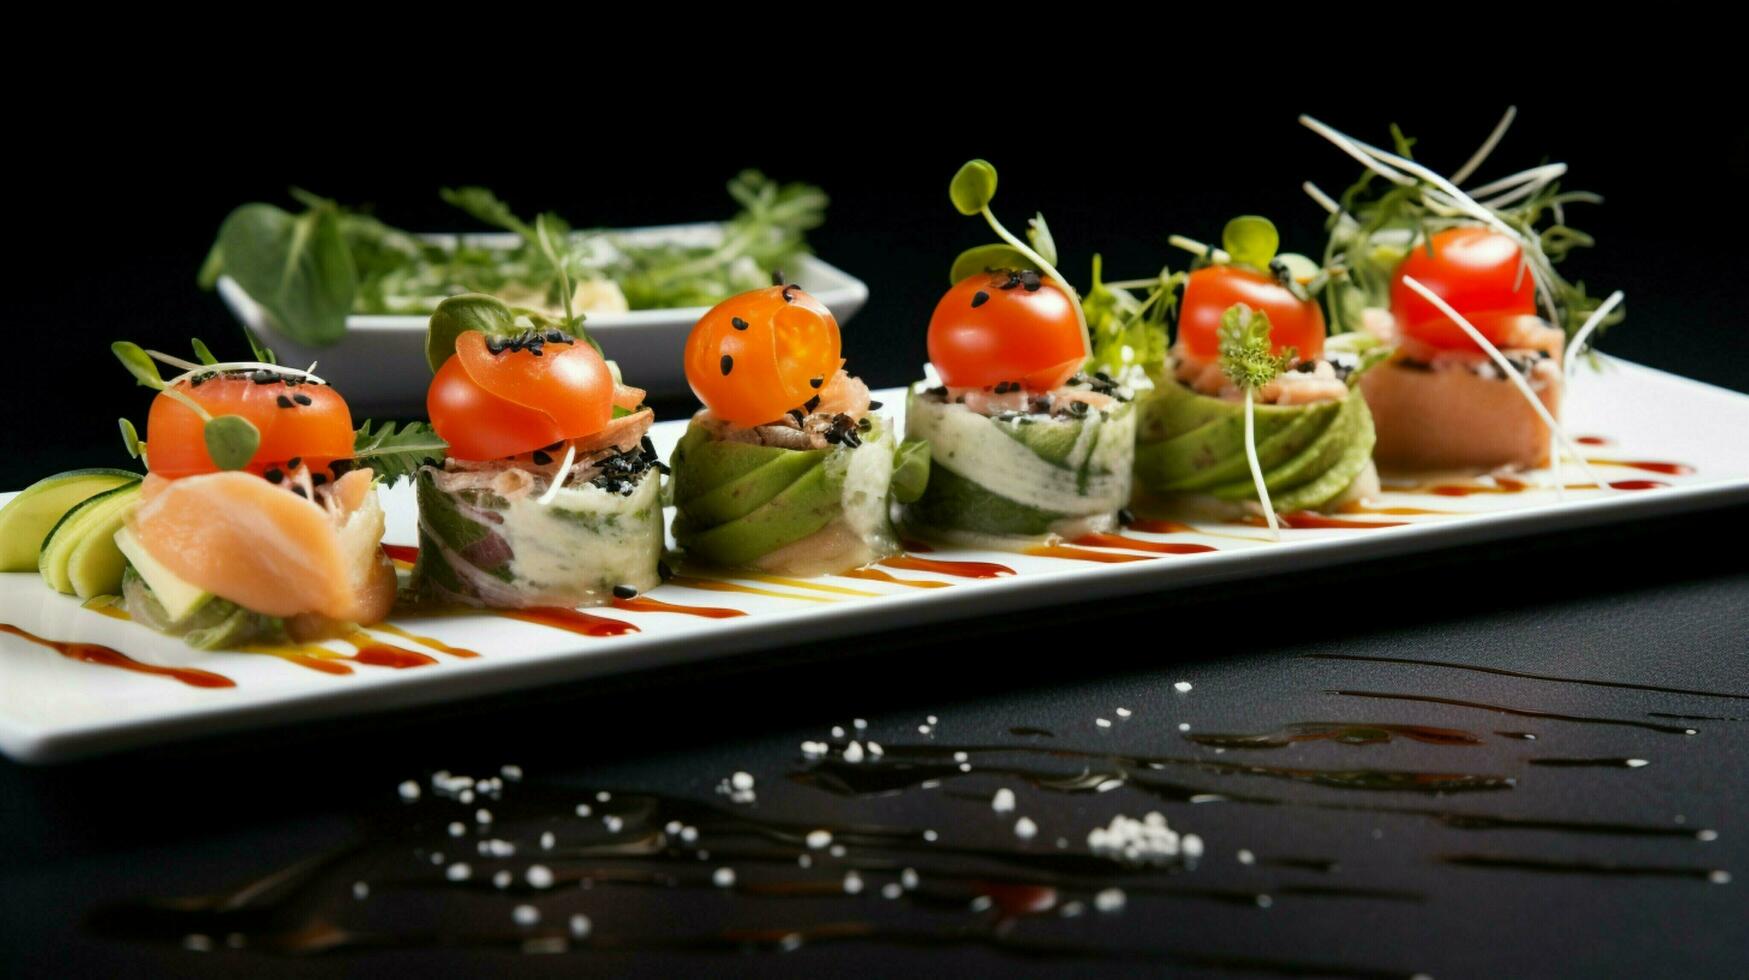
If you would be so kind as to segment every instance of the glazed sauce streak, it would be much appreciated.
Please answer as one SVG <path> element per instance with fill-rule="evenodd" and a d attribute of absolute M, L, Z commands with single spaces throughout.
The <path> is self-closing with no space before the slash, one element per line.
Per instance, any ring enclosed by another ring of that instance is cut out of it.
<path fill-rule="evenodd" d="M 1091 533 L 1072 539 L 1072 544 L 1095 548 L 1117 548 L 1168 554 L 1193 554 L 1215 552 L 1217 548 L 1205 544 L 1162 542 L 1140 539 L 1112 533 Z"/>
<path fill-rule="evenodd" d="M 477 658 L 479 654 L 473 650 L 452 646 L 434 638 L 413 633 L 404 629 L 385 623 L 380 623 L 372 627 L 455 657 L 465 659 Z"/>
<path fill-rule="evenodd" d="M 1586 460 L 1589 464 L 1637 469 L 1648 472 L 1679 476 L 1690 475 L 1695 472 L 1694 467 L 1683 463 L 1656 461 L 1637 461 L 1595 458 Z"/>
<path fill-rule="evenodd" d="M 1027 549 L 1025 553 L 1034 556 L 1108 563 L 1118 563 L 1153 560 L 1151 556 L 1143 555 L 1118 554 L 1094 551 L 1062 545 L 1047 545 Z"/>
<path fill-rule="evenodd" d="M 1278 515 L 1278 519 L 1286 526 L 1297 529 L 1364 529 L 1406 526 L 1408 522 L 1394 521 L 1360 521 L 1331 517 L 1308 511 L 1298 511 Z"/>
<path fill-rule="evenodd" d="M 1575 438 L 1575 442 L 1585 445 L 1601 446 L 1610 444 L 1610 440 L 1606 437 L 1591 435 L 1583 435 Z"/>
<path fill-rule="evenodd" d="M 1195 532 L 1196 528 L 1186 523 L 1170 520 L 1143 518 L 1138 518 L 1131 520 L 1127 526 L 1135 530 L 1144 532 L 1165 534 L 1191 532 Z"/>
<path fill-rule="evenodd" d="M 196 669 L 161 667 L 140 662 L 108 647 L 85 643 L 49 640 L 8 624 L 0 623 L 0 632 L 12 634 L 32 643 L 52 649 L 64 657 L 87 663 L 118 668 L 135 672 L 171 678 L 191 686 L 203 688 L 224 688 L 237 686 L 233 680 L 218 674 Z"/>
<path fill-rule="evenodd" d="M 891 575 L 878 569 L 870 567 L 866 567 L 842 573 L 845 577 L 884 582 L 918 588 L 940 588 L 949 587 L 951 583 L 932 580 L 924 580 L 906 579 Z"/>
<path fill-rule="evenodd" d="M 356 652 L 352 659 L 361 664 L 402 669 L 431 665 L 437 663 L 436 659 L 424 654 L 378 641 L 364 633 L 352 633 L 345 640 L 354 647 Z"/>
<path fill-rule="evenodd" d="M 1515 479 L 1496 477 L 1494 485 L 1479 484 L 1452 484 L 1436 485 L 1424 491 L 1435 495 L 1461 497 L 1479 494 L 1517 494 L 1534 488 L 1531 484 Z M 1632 480 L 1611 481 L 1607 484 L 1611 489 L 1628 491 L 1633 490 L 1644 490 L 1670 486 L 1665 481 L 1638 479 Z M 1568 484 L 1564 489 L 1573 490 L 1597 489 L 1596 484 Z"/>
<path fill-rule="evenodd" d="M 949 561 L 921 558 L 908 554 L 881 560 L 880 564 L 894 568 L 917 571 L 933 572 L 958 577 L 980 579 L 994 578 L 1015 575 L 1014 570 L 1007 566 L 995 563 L 966 561 Z"/>
<path fill-rule="evenodd" d="M 419 548 L 415 546 L 390 544 L 385 543 L 381 545 L 383 551 L 390 559 L 411 563 L 416 562 L 419 552 Z"/>
<path fill-rule="evenodd" d="M 640 631 L 636 626 L 628 622 L 561 607 L 533 607 L 525 609 L 503 610 L 499 614 L 509 618 L 593 637 L 617 636 Z"/>
<path fill-rule="evenodd" d="M 731 608 L 682 605 L 669 603 L 642 596 L 638 596 L 629 599 L 615 598 L 612 603 L 614 608 L 627 611 L 648 612 L 663 612 L 689 615 L 713 619 L 723 619 L 739 617 L 746 615 L 744 611 Z"/>

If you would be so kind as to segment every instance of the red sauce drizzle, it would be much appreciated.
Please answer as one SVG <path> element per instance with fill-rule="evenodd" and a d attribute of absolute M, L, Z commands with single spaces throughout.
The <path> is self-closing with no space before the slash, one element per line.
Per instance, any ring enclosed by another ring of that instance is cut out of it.
<path fill-rule="evenodd" d="M 49 640 L 8 624 L 0 623 L 0 632 L 10 633 L 32 643 L 52 649 L 64 657 L 81 662 L 118 668 L 140 673 L 171 678 L 191 686 L 202 688 L 224 688 L 237 686 L 233 680 L 225 676 L 198 669 L 161 667 L 137 661 L 111 648 L 87 643 Z"/>
<path fill-rule="evenodd" d="M 1359 501 L 1350 501 L 1337 508 L 1340 513 L 1403 516 L 1450 515 L 1458 512 L 1412 507 L 1371 507 Z"/>
<path fill-rule="evenodd" d="M 501 610 L 500 614 L 506 617 L 584 635 L 598 637 L 616 636 L 640 631 L 636 626 L 628 622 L 561 607 L 533 607 L 514 610 Z"/>
<path fill-rule="evenodd" d="M 908 570 L 930 572 L 965 578 L 986 579 L 1015 575 L 1014 570 L 1007 566 L 995 563 L 966 561 L 949 561 L 921 558 L 906 554 L 884 559 L 879 563 L 889 567 Z"/>
<path fill-rule="evenodd" d="M 878 581 L 918 588 L 940 588 L 949 587 L 951 583 L 932 580 L 917 580 L 905 579 L 894 576 L 873 567 L 867 567 L 841 573 L 846 577 Z"/>
<path fill-rule="evenodd" d="M 1644 490 L 1670 486 L 1668 482 L 1646 479 L 1639 479 L 1635 480 L 1612 481 L 1608 484 L 1612 489 L 1628 491 L 1629 490 Z"/>
<path fill-rule="evenodd" d="M 1591 464 L 1630 468 L 1655 473 L 1680 476 L 1694 474 L 1695 468 L 1684 463 L 1656 461 L 1636 461 L 1596 458 L 1586 460 Z"/>
<path fill-rule="evenodd" d="M 1072 544 L 1097 548 L 1114 548 L 1182 555 L 1215 552 L 1217 548 L 1205 544 L 1162 542 L 1140 539 L 1113 533 L 1090 533 L 1071 540 Z"/>
<path fill-rule="evenodd" d="M 469 649 L 452 646 L 434 638 L 413 633 L 387 623 L 380 623 L 373 627 L 457 658 L 468 659 L 480 657 L 477 652 Z"/>
<path fill-rule="evenodd" d="M 282 647 L 255 647 L 244 652 L 264 653 L 305 668 L 336 675 L 345 675 L 353 673 L 350 666 L 336 658 L 311 655 L 292 645 Z"/>
<path fill-rule="evenodd" d="M 1495 477 L 1495 485 L 1480 484 L 1443 484 L 1431 486 L 1396 488 L 1399 492 L 1418 492 L 1443 496 L 1462 497 L 1479 494 L 1515 494 L 1538 488 L 1526 482 L 1504 477 Z M 1617 490 L 1643 490 L 1670 486 L 1668 482 L 1646 479 L 1610 481 L 1607 487 Z M 1597 484 L 1589 483 L 1565 484 L 1565 490 L 1587 490 L 1599 488 Z"/>
<path fill-rule="evenodd" d="M 356 654 L 351 659 L 361 664 L 401 669 L 437 664 L 436 659 L 427 655 L 378 641 L 364 633 L 354 633 L 344 639 L 355 648 Z"/>
<path fill-rule="evenodd" d="M 1026 549 L 1026 554 L 1035 556 L 1108 563 L 1118 563 L 1154 560 L 1151 556 L 1092 551 L 1063 545 L 1047 545 Z"/>
<path fill-rule="evenodd" d="M 393 560 L 404 561 L 410 563 L 416 562 L 420 549 L 416 546 L 391 544 L 383 543 L 381 547 L 385 554 Z"/>
<path fill-rule="evenodd" d="M 1170 520 L 1143 518 L 1136 518 L 1127 525 L 1134 530 L 1152 533 L 1169 534 L 1173 533 L 1196 532 L 1195 528 L 1186 523 Z"/>
<path fill-rule="evenodd" d="M 1310 511 L 1296 511 L 1277 515 L 1278 521 L 1284 526 L 1295 529 L 1372 529 L 1405 526 L 1410 522 L 1392 521 L 1358 521 L 1332 517 Z M 1252 526 L 1267 527 L 1267 520 L 1260 516 L 1248 515 L 1238 522 Z"/>
<path fill-rule="evenodd" d="M 641 596 L 628 599 L 615 598 L 612 603 L 614 608 L 628 611 L 676 613 L 714 619 L 724 619 L 745 616 L 745 611 L 730 608 L 682 605 L 669 603 Z"/>
<path fill-rule="evenodd" d="M 1575 438 L 1575 442 L 1581 444 L 1598 446 L 1609 445 L 1611 441 L 1607 437 L 1591 435 L 1583 435 Z"/>

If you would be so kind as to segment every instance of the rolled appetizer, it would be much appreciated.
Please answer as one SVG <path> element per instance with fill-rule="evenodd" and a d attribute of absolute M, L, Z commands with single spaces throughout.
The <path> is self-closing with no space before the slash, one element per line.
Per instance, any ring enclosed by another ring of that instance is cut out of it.
<path fill-rule="evenodd" d="M 994 168 L 982 160 L 966 164 L 951 186 L 951 198 L 963 214 L 985 216 L 1005 241 L 962 253 L 951 271 L 952 286 L 936 306 L 928 328 L 928 348 L 934 380 L 913 384 L 907 399 L 906 436 L 931 446 L 931 476 L 921 497 L 902 508 L 902 522 L 909 533 L 974 546 L 1019 550 L 1047 541 L 1112 530 L 1129 499 L 1137 415 L 1128 390 L 1106 375 L 1081 374 L 1090 348 L 1079 296 L 1055 269 L 1055 248 L 1041 215 L 1029 223 L 1030 245 L 1007 233 L 988 210 L 996 180 Z"/>
<path fill-rule="evenodd" d="M 814 575 L 848 571 L 900 551 L 889 516 L 890 498 L 912 500 L 928 477 L 928 456 L 919 446 L 900 447 L 862 382 L 844 371 L 839 328 L 829 309 L 797 286 L 777 285 L 736 295 L 712 308 L 693 328 L 685 347 L 685 372 L 702 405 L 672 454 L 675 540 L 688 557 L 713 565 L 792 575 Z"/>
<path fill-rule="evenodd" d="M 1390 355 L 1359 384 L 1376 420 L 1378 464 L 1397 469 L 1534 468 L 1549 464 L 1571 353 L 1597 328 L 1620 320 L 1619 294 L 1600 302 L 1556 273 L 1555 263 L 1590 238 L 1562 224 L 1565 204 L 1598 200 L 1593 195 L 1560 191 L 1554 181 L 1566 171 L 1565 164 L 1545 164 L 1464 192 L 1457 187 L 1479 166 L 1513 117 L 1510 111 L 1481 151 L 1450 180 L 1403 156 L 1365 145 L 1306 117 L 1301 121 L 1365 163 L 1369 172 L 1338 202 L 1307 186 L 1330 213 L 1331 249 L 1339 274 L 1331 310 L 1380 342 Z M 1388 190 L 1376 192 L 1379 177 Z"/>
<path fill-rule="evenodd" d="M 196 342 L 203 363 L 188 362 L 122 343 L 115 352 L 142 383 L 157 388 L 142 445 L 124 420 L 123 431 L 148 464 L 148 475 L 130 490 L 135 498 L 124 511 L 92 512 L 90 500 L 58 523 L 85 535 L 113 534 L 122 601 L 134 620 L 206 649 L 270 640 L 319 638 L 384 619 L 395 601 L 396 572 L 380 546 L 385 519 L 377 498 L 373 469 L 357 460 L 356 435 L 346 401 L 315 374 L 274 364 L 265 353 L 255 361 L 218 363 Z M 162 380 L 154 360 L 186 369 L 174 378 Z M 79 551 L 90 574 L 90 544 L 81 544 Z M 79 593 L 108 590 L 97 583 Z"/>
<path fill-rule="evenodd" d="M 1104 316 L 1135 321 L 1170 306 L 1172 292 L 1182 282 L 1173 343 L 1159 361 L 1143 365 L 1152 386 L 1141 394 L 1135 464 L 1137 509 L 1147 511 L 1188 510 L 1218 517 L 1236 517 L 1260 509 L 1273 527 L 1276 511 L 1326 510 L 1379 488 L 1371 457 L 1375 434 L 1366 402 L 1351 390 L 1363 366 L 1359 357 L 1327 343 L 1325 315 L 1306 288 L 1316 276 L 1316 266 L 1301 256 L 1277 256 L 1278 233 L 1267 219 L 1246 215 L 1227 224 L 1221 250 L 1173 239 L 1201 253 L 1202 265 L 1185 274 L 1163 277 L 1145 304 L 1102 304 Z M 1100 336 L 1122 336 L 1134 326 L 1101 324 Z"/>
<path fill-rule="evenodd" d="M 601 605 L 657 586 L 664 536 L 658 460 L 646 434 L 654 418 L 641 390 L 624 385 L 573 316 L 557 322 L 537 312 L 514 311 L 492 295 L 466 294 L 445 299 L 430 318 L 427 353 L 435 374 L 426 399 L 433 428 L 450 446 L 444 462 L 420 468 L 417 478 L 420 548 L 414 575 L 416 589 L 428 600 L 491 608 L 574 607 Z"/>

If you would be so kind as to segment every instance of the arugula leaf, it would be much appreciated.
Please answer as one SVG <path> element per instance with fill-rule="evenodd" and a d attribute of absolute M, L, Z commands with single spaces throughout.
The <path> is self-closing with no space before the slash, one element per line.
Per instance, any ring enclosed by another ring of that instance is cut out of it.
<path fill-rule="evenodd" d="M 1093 349 L 1088 364 L 1088 370 L 1104 370 L 1115 377 L 1136 368 L 1155 369 L 1164 364 L 1168 348 L 1168 323 L 1177 305 L 1177 289 L 1186 277 L 1186 273 L 1171 273 L 1165 270 L 1145 298 L 1139 300 L 1127 289 L 1111 286 L 1104 281 L 1102 256 L 1096 253 L 1093 259 L 1092 285 L 1083 303 L 1088 321 Z"/>
<path fill-rule="evenodd" d="M 223 269 L 262 307 L 280 330 L 295 341 L 313 347 L 337 342 L 344 334 L 358 286 L 356 269 L 342 233 L 338 213 L 332 206 L 321 206 L 295 216 L 273 205 L 256 203 L 240 206 L 226 218 L 217 237 Z"/>
<path fill-rule="evenodd" d="M 386 421 L 373 430 L 371 421 L 367 419 L 355 433 L 354 461 L 370 466 L 379 480 L 389 486 L 402 479 L 413 479 L 421 466 L 441 462 L 449 446 L 424 422 L 407 422 L 397 431 L 394 421 Z"/>

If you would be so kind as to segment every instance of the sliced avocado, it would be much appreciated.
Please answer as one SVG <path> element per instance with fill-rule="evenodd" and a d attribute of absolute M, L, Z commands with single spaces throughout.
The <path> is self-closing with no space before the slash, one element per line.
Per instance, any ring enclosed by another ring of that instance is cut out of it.
<path fill-rule="evenodd" d="M 772 461 L 797 451 L 783 448 L 714 440 L 708 430 L 698 425 L 691 425 L 674 450 L 671 464 L 676 502 L 683 503 L 748 474 Z"/>
<path fill-rule="evenodd" d="M 43 543 L 54 526 L 76 505 L 103 491 L 142 480 L 141 474 L 117 469 L 98 468 L 69 471 L 42 479 L 22 491 L 0 510 L 0 572 L 36 570 Z"/>
<path fill-rule="evenodd" d="M 1053 523 L 1062 519 L 1067 515 L 1038 509 L 1001 496 L 945 467 L 932 467 L 926 489 L 919 499 L 905 507 L 905 522 L 927 528 L 943 528 L 999 536 L 1035 536 L 1048 533 Z"/>
<path fill-rule="evenodd" d="M 907 439 L 899 443 L 895 451 L 894 467 L 891 485 L 891 499 L 900 504 L 906 504 L 916 501 L 925 493 L 932 471 L 931 445 L 926 441 Z"/>
<path fill-rule="evenodd" d="M 1314 479 L 1341 457 L 1357 432 L 1356 414 L 1348 405 L 1348 399 L 1344 399 L 1332 422 L 1321 430 L 1317 438 L 1292 457 L 1265 460 L 1260 457 L 1266 484 L 1271 491 L 1286 491 Z M 1245 476 L 1232 482 L 1211 488 L 1206 492 L 1223 499 L 1252 499 L 1257 495 L 1247 467 Z"/>
<path fill-rule="evenodd" d="M 88 598 L 95 595 L 118 593 L 126 561 L 112 539 L 138 501 L 141 486 L 136 482 L 121 485 L 99 493 L 78 504 L 58 521 L 43 542 L 38 568 L 46 583 L 56 591 Z"/>
<path fill-rule="evenodd" d="M 1083 419 L 1067 418 L 1053 418 L 1047 421 L 1037 420 L 1024 416 L 1029 421 L 1016 420 L 996 423 L 996 428 L 1022 444 L 1043 460 L 1059 467 L 1067 467 L 1069 456 L 1081 438 L 1085 423 Z"/>
<path fill-rule="evenodd" d="M 744 565 L 819 530 L 841 512 L 842 472 L 835 467 L 815 466 L 763 505 L 739 519 L 712 526 L 701 526 L 682 505 L 673 524 L 675 536 L 683 549 L 711 563 L 727 566 Z"/>
<path fill-rule="evenodd" d="M 1345 441 L 1343 453 L 1315 478 L 1272 500 L 1278 511 L 1290 511 L 1324 508 L 1348 491 L 1351 484 L 1364 472 L 1371 461 L 1375 438 L 1374 422 L 1362 398 L 1350 397 L 1349 401 L 1360 403 L 1352 410 L 1356 420 L 1353 435 Z"/>
<path fill-rule="evenodd" d="M 115 544 L 132 567 L 154 594 L 170 623 L 181 623 L 213 598 L 213 594 L 178 577 L 148 552 L 129 528 L 124 525 L 114 535 Z"/>
<path fill-rule="evenodd" d="M 1197 490 L 1248 477 L 1248 463 L 1245 456 L 1244 404 L 1199 394 L 1169 378 L 1145 398 L 1136 464 L 1137 479 L 1153 494 Z M 1339 411 L 1340 403 L 1327 402 L 1306 406 L 1254 406 L 1254 428 L 1260 462 L 1266 469 L 1293 458 L 1314 442 Z"/>
<path fill-rule="evenodd" d="M 765 504 L 806 475 L 808 471 L 823 464 L 828 454 L 826 450 L 784 452 L 759 467 L 701 493 L 687 498 L 681 504 L 691 519 L 703 526 L 714 526 L 742 518 Z M 689 466 L 695 468 L 705 464 L 696 461 L 702 457 L 694 455 Z M 745 446 L 749 449 L 763 449 L 767 447 Z"/>

